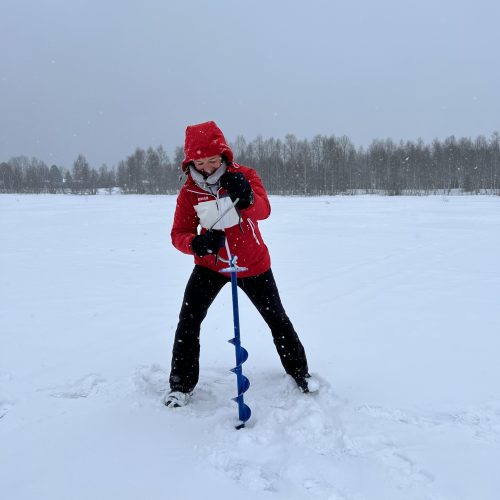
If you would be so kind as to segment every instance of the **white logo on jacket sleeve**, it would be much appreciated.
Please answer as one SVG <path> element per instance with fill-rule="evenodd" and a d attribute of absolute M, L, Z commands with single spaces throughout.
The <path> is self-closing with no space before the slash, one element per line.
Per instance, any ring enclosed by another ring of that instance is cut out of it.
<path fill-rule="evenodd" d="M 232 200 L 228 197 L 223 197 L 218 199 L 218 201 L 214 200 L 200 202 L 196 205 L 194 207 L 202 227 L 207 229 L 211 227 L 214 222 L 218 219 L 220 215 L 231 206 Z M 232 227 L 239 224 L 239 215 L 234 207 L 212 228 L 221 230 Z"/>

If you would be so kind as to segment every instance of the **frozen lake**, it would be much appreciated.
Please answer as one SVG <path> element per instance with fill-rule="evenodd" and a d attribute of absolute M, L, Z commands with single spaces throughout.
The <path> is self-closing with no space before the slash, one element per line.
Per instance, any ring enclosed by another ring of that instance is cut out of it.
<path fill-rule="evenodd" d="M 47 498 L 54 500 L 172 498 L 191 500 L 203 495 L 222 500 L 237 498 L 356 500 L 497 500 L 500 489 L 500 388 L 500 198 L 483 196 L 271 198 L 273 213 L 261 226 L 284 305 L 306 348 L 311 370 L 323 384 L 318 395 L 302 395 L 283 373 L 266 325 L 240 292 L 241 341 L 251 354 L 243 369 L 252 383 L 245 399 L 254 412 L 247 429 L 235 432 L 235 377 L 228 370 L 233 366 L 231 298 L 229 285 L 217 297 L 202 328 L 201 381 L 189 406 L 171 412 L 160 404 L 167 385 L 171 346 L 184 287 L 193 265 L 192 258 L 173 249 L 169 235 L 176 197 L 126 196 L 0 195 L 0 479 L 2 498 L 20 500 Z"/>

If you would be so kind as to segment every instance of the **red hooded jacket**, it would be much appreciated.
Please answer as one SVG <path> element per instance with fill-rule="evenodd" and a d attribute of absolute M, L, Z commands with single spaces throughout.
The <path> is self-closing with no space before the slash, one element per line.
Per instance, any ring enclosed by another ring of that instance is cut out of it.
<path fill-rule="evenodd" d="M 201 226 L 201 232 L 205 232 L 218 217 L 230 201 L 224 188 L 220 188 L 216 194 L 212 194 L 201 188 L 194 182 L 187 168 L 191 162 L 197 159 L 223 154 L 228 163 L 227 172 L 241 172 L 249 182 L 254 194 L 254 200 L 251 206 L 238 212 L 234 209 L 215 226 L 216 229 L 224 229 L 231 254 L 238 257 L 237 265 L 248 269 L 237 273 L 239 277 L 257 276 L 271 268 L 270 256 L 259 230 L 258 221 L 265 219 L 270 215 L 270 205 L 265 188 L 255 170 L 232 162 L 233 154 L 226 142 L 222 133 L 214 122 L 207 122 L 199 125 L 191 126 L 186 129 L 185 158 L 183 164 L 188 176 L 178 195 L 171 235 L 173 245 L 183 253 L 194 255 L 195 263 L 216 271 L 226 268 L 228 264 L 212 255 L 201 257 L 195 255 L 191 247 L 192 240 L 198 233 L 198 227 Z M 219 256 L 228 260 L 227 249 L 224 247 L 219 250 Z"/>

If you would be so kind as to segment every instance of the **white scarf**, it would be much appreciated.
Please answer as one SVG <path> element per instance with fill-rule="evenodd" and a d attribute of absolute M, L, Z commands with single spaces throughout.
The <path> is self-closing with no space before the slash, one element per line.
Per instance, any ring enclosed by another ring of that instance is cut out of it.
<path fill-rule="evenodd" d="M 196 170 L 194 166 L 192 165 L 189 166 L 191 176 L 196 185 L 202 189 L 214 195 L 216 194 L 220 186 L 219 180 L 221 176 L 225 173 L 227 168 L 227 164 L 223 161 L 218 169 L 209 176 L 205 178 L 202 173 Z"/>

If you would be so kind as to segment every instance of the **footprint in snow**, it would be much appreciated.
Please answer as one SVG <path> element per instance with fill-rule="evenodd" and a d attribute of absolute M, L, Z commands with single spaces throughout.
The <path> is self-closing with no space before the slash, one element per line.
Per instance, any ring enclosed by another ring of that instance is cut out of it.
<path fill-rule="evenodd" d="M 263 491 L 276 492 L 275 483 L 277 477 L 269 467 L 264 467 L 261 465 L 256 465 L 250 466 L 247 461 L 239 459 L 235 456 L 230 456 L 226 453 L 221 451 L 213 451 L 209 457 L 210 461 L 215 468 L 223 472 L 230 477 L 233 481 L 237 482 L 247 489 L 256 492 Z"/>
<path fill-rule="evenodd" d="M 434 482 L 434 476 L 430 473 L 419 467 L 418 464 L 403 452 L 395 447 L 387 447 L 378 451 L 377 455 L 380 460 L 385 463 L 389 470 L 392 478 L 400 487 L 405 487 L 410 486 L 414 483 L 430 483 Z"/>
<path fill-rule="evenodd" d="M 147 397 L 152 397 L 156 400 L 162 396 L 168 388 L 168 379 L 169 375 L 167 371 L 158 364 L 154 364 L 147 366 L 142 366 L 136 369 L 133 375 L 132 381 L 134 389 L 138 392 Z"/>
<path fill-rule="evenodd" d="M 357 496 L 353 496 L 347 492 L 343 492 L 336 490 L 334 486 L 329 483 L 324 482 L 314 478 L 310 479 L 303 480 L 303 487 L 306 491 L 308 493 L 319 498 L 324 498 L 327 500 L 361 500 L 361 497 Z"/>
<path fill-rule="evenodd" d="M 385 408 L 378 406 L 365 405 L 357 408 L 356 411 L 369 415 L 376 418 L 402 424 L 411 425 L 420 428 L 425 429 L 443 426 L 459 426 L 470 431 L 476 439 L 491 442 L 500 442 L 500 402 L 492 402 L 475 409 L 459 410 L 452 412 L 436 412 L 423 415 L 419 415 L 398 409 Z"/>
<path fill-rule="evenodd" d="M 474 438 L 481 441 L 497 443 L 500 442 L 500 402 L 495 402 L 480 407 L 476 409 L 470 409 L 449 413 L 442 413 L 435 416 L 437 425 L 449 425 L 462 427 L 472 433 Z"/>
<path fill-rule="evenodd" d="M 86 398 L 98 392 L 100 386 L 107 381 L 99 374 L 91 373 L 69 384 L 54 387 L 50 389 L 50 395 L 51 397 L 67 399 L 75 399 Z"/>

